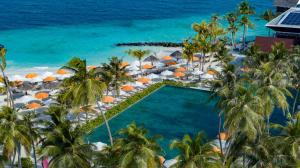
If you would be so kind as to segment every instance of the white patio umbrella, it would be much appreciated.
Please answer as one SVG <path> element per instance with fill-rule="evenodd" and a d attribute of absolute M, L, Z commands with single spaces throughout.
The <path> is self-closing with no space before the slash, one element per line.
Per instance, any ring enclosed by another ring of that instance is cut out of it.
<path fill-rule="evenodd" d="M 199 70 L 195 71 L 193 71 L 192 74 L 196 75 L 200 75 L 204 74 L 204 72 Z"/>
<path fill-rule="evenodd" d="M 161 75 L 165 76 L 169 76 L 173 75 L 173 72 L 168 70 L 161 72 Z"/>
<path fill-rule="evenodd" d="M 14 76 L 10 76 L 7 78 L 11 81 L 25 81 L 26 79 L 26 78 L 20 75 L 12 75 Z"/>
<path fill-rule="evenodd" d="M 211 75 L 207 73 L 203 75 L 202 74 L 201 78 L 206 79 L 213 79 L 214 78 L 213 75 Z"/>
<path fill-rule="evenodd" d="M 220 72 L 224 69 L 222 67 L 218 66 L 212 66 L 211 68 L 215 70 L 216 71 Z"/>
<path fill-rule="evenodd" d="M 95 142 L 97 143 L 92 143 L 96 146 L 97 150 L 96 148 L 97 151 L 102 151 L 106 146 L 107 148 L 107 144 L 100 142 Z"/>
<path fill-rule="evenodd" d="M 152 74 L 147 75 L 147 78 L 153 79 L 157 79 L 161 77 L 160 76 L 156 74 L 150 73 Z"/>
<path fill-rule="evenodd" d="M 22 97 L 15 100 L 15 103 L 24 103 L 25 104 L 31 101 L 37 100 L 39 100 L 34 97 L 30 95 L 26 95 Z"/>

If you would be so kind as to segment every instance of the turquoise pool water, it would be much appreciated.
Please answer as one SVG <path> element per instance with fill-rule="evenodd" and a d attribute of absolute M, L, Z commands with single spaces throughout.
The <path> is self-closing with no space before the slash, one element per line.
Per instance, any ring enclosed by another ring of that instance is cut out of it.
<path fill-rule="evenodd" d="M 169 150 L 169 145 L 170 141 L 177 138 L 181 138 L 186 134 L 194 135 L 198 132 L 202 130 L 206 132 L 207 137 L 211 139 L 215 138 L 218 132 L 218 117 L 217 112 L 214 106 L 215 101 L 208 101 L 210 96 L 209 92 L 192 89 L 187 89 L 167 86 L 160 89 L 136 104 L 126 110 L 116 117 L 109 121 L 110 126 L 114 135 L 116 136 L 116 132 L 120 129 L 125 127 L 133 121 L 140 125 L 144 125 L 144 127 L 148 129 L 150 134 L 158 134 L 163 135 L 164 138 L 159 142 L 165 151 L 166 153 L 166 158 L 171 158 L 175 156 L 177 152 Z M 109 142 L 107 133 L 104 124 L 96 129 L 88 136 L 88 141 L 93 142 L 101 141 L 104 142 Z"/>

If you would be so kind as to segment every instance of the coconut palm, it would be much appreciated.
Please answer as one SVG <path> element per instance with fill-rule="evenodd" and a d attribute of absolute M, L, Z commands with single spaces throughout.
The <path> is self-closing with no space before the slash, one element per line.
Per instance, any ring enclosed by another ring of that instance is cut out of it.
<path fill-rule="evenodd" d="M 14 108 L 14 101 L 12 95 L 13 95 L 11 91 L 8 79 L 4 72 L 6 67 L 6 56 L 5 58 L 6 53 L 6 49 L 0 45 L 0 67 L 3 79 L 3 84 L 4 82 L 7 98 L 7 106 Z"/>
<path fill-rule="evenodd" d="M 84 134 L 79 129 L 79 127 L 72 126 L 70 122 L 66 121 L 57 125 L 56 125 L 52 131 L 47 133 L 38 152 L 40 155 L 40 157 L 47 157 L 51 158 L 49 162 L 49 168 L 71 168 L 75 167 L 82 168 L 86 168 L 91 167 L 91 163 L 93 154 L 96 147 L 90 144 L 86 144 L 83 140 Z M 54 123 L 58 121 L 52 121 Z"/>
<path fill-rule="evenodd" d="M 292 117 L 286 124 L 286 125 L 273 124 L 272 127 L 280 131 L 281 133 L 279 140 L 280 140 L 281 144 L 276 146 L 283 152 L 281 153 L 286 156 L 287 156 L 289 161 L 290 161 L 289 165 L 297 165 L 297 163 L 299 167 L 300 155 L 300 116 L 298 113 L 293 120 Z"/>
<path fill-rule="evenodd" d="M 173 140 L 170 145 L 171 150 L 172 149 L 176 149 L 178 150 L 180 154 L 176 157 L 177 163 L 171 167 L 178 168 L 188 168 L 201 167 L 214 168 L 221 167 L 221 163 L 219 159 L 218 153 L 213 152 L 213 147 L 211 144 L 207 143 L 205 139 L 204 138 L 204 133 L 199 131 L 193 139 L 188 135 L 185 135 L 182 140 Z"/>
<path fill-rule="evenodd" d="M 237 83 L 232 91 L 231 95 L 222 100 L 219 105 L 224 112 L 224 126 L 228 131 L 231 136 L 239 132 L 245 132 L 249 138 L 252 139 L 261 134 L 264 128 L 263 122 L 264 120 L 263 115 L 264 105 L 262 99 L 258 96 L 253 93 L 257 89 L 252 86 L 246 86 L 241 83 Z"/>
<path fill-rule="evenodd" d="M 291 70 L 293 71 L 292 81 L 293 87 L 296 91 L 296 93 L 294 99 L 292 110 L 292 114 L 295 115 L 296 113 L 296 108 L 297 102 L 300 102 L 300 73 L 298 73 L 300 70 L 300 46 L 299 48 L 298 46 L 294 48 L 290 55 L 289 60 L 291 66 Z"/>
<path fill-rule="evenodd" d="M 253 7 L 249 5 L 248 1 L 246 0 L 244 1 L 242 1 L 239 6 L 238 10 L 239 14 L 243 15 L 242 16 L 239 22 L 241 27 L 242 25 L 243 27 L 243 46 L 245 50 L 246 37 L 247 29 L 249 28 L 253 28 L 253 24 L 250 19 L 249 16 L 254 14 L 255 13 Z"/>
<path fill-rule="evenodd" d="M 134 122 L 126 128 L 120 130 L 119 132 L 120 138 L 115 140 L 115 144 L 114 144 L 113 148 L 118 149 L 119 155 L 119 165 L 116 167 L 125 168 L 157 168 L 160 164 L 159 160 L 158 155 L 161 151 L 161 148 L 157 142 L 158 136 L 151 137 L 147 136 L 147 130 L 142 127 L 138 127 Z"/>
<path fill-rule="evenodd" d="M 225 15 L 225 19 L 227 20 L 228 24 L 227 30 L 230 34 L 231 36 L 231 41 L 232 49 L 234 49 L 236 45 L 236 33 L 237 33 L 239 29 L 237 23 L 238 19 L 238 15 L 235 13 L 227 13 L 229 14 Z"/>
<path fill-rule="evenodd" d="M 211 90 L 213 93 L 211 99 L 217 98 L 216 99 L 218 100 L 216 104 L 216 107 L 221 110 L 220 111 L 218 117 L 219 115 L 218 134 L 220 135 L 222 127 L 222 120 L 224 113 L 224 109 L 227 107 L 222 105 L 222 103 L 227 100 L 233 96 L 232 91 L 232 89 L 233 91 L 238 80 L 238 78 L 235 72 L 235 66 L 231 64 L 225 64 L 221 73 L 217 72 L 215 79 L 209 82 L 211 86 Z M 219 135 L 219 143 L 221 148 L 221 153 L 223 153 L 223 149 L 221 140 Z"/>
<path fill-rule="evenodd" d="M 182 55 L 183 59 L 186 59 L 187 61 L 186 65 L 187 69 L 189 68 L 189 64 L 191 63 L 193 68 L 193 60 L 195 49 L 195 47 L 193 43 L 188 40 L 184 40 L 183 45 Z"/>
<path fill-rule="evenodd" d="M 34 162 L 35 168 L 37 168 L 37 164 L 36 147 L 36 141 L 40 139 L 41 137 L 40 131 L 36 126 L 42 121 L 40 121 L 37 119 L 38 115 L 36 113 L 32 112 L 27 112 L 23 117 L 24 123 L 28 130 L 29 135 L 30 137 L 31 145 L 33 153 Z"/>
<path fill-rule="evenodd" d="M 131 80 L 130 76 L 126 75 L 128 74 L 128 70 L 124 67 L 121 66 L 122 60 L 117 58 L 118 57 L 112 57 L 107 65 L 107 63 L 102 64 L 102 66 L 97 70 L 96 71 L 100 78 L 101 81 L 102 79 L 104 83 L 105 82 L 105 78 L 111 78 L 110 84 L 105 87 L 109 88 L 111 86 L 116 94 L 116 96 L 119 96 L 120 92 L 120 87 L 127 82 Z M 108 84 L 107 82 L 106 84 Z"/>
<path fill-rule="evenodd" d="M 64 102 L 70 102 L 71 106 L 74 110 L 74 111 L 78 111 L 87 109 L 89 108 L 85 108 L 95 104 L 97 99 L 97 97 L 102 97 L 103 90 L 105 89 L 105 85 L 101 82 L 97 80 L 95 70 L 92 70 L 88 71 L 87 68 L 86 61 L 75 57 L 70 60 L 63 68 L 74 72 L 74 74 L 72 77 L 68 78 L 63 81 L 63 88 L 64 92 L 62 97 Z M 87 111 L 83 111 L 86 112 L 86 122 L 88 114 Z M 94 111 L 89 111 L 92 112 Z"/>
<path fill-rule="evenodd" d="M 287 73 L 287 68 L 284 68 L 286 64 L 283 60 L 281 55 L 282 53 L 275 50 L 276 52 L 271 53 L 269 57 L 271 61 L 265 62 L 260 61 L 260 65 L 252 69 L 253 77 L 253 85 L 257 86 L 256 94 L 262 98 L 264 105 L 264 115 L 267 120 L 267 131 L 269 131 L 269 118 L 273 111 L 275 107 L 281 108 L 283 112 L 288 111 L 289 105 L 287 101 L 287 97 L 291 97 L 291 93 L 288 89 L 288 86 L 286 81 L 286 77 L 285 73 Z"/>
<path fill-rule="evenodd" d="M 139 68 L 142 74 L 142 60 L 145 56 L 149 54 L 150 52 L 149 50 L 145 50 L 135 49 L 136 50 L 128 49 L 130 50 L 126 51 L 127 54 L 137 59 L 138 59 L 139 63 Z"/>
<path fill-rule="evenodd" d="M 216 59 L 213 61 L 218 62 L 223 66 L 225 66 L 229 63 L 234 59 L 233 55 L 229 53 L 229 50 L 227 49 L 225 44 L 224 43 L 221 45 L 219 45 L 219 47 L 214 57 Z"/>
<path fill-rule="evenodd" d="M 30 138 L 28 133 L 28 129 L 27 127 L 21 119 L 20 114 L 15 110 L 11 108 L 3 105 L 0 111 L 0 131 L 1 129 L 0 141 L 3 145 L 3 149 L 2 153 L 5 158 L 10 160 L 11 167 L 14 163 L 15 157 L 16 152 L 18 155 L 18 167 L 20 168 L 22 167 L 21 162 L 21 147 L 25 147 L 24 148 L 27 154 L 31 147 Z"/>
<path fill-rule="evenodd" d="M 251 29 L 255 26 L 253 24 L 247 15 L 243 15 L 239 23 L 239 25 L 243 27 L 243 46 L 245 50 L 246 42 L 246 35 L 248 28 L 252 28 Z"/>
<path fill-rule="evenodd" d="M 271 20 L 275 18 L 275 15 L 272 10 L 269 9 L 265 11 L 260 17 L 264 20 L 268 22 L 272 21 Z M 270 37 L 270 33 L 271 33 L 269 28 L 268 30 L 268 34 Z"/>

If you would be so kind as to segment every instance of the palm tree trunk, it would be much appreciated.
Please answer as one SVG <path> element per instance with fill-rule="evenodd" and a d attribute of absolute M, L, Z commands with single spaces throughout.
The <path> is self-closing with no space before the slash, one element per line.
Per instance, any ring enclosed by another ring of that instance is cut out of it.
<path fill-rule="evenodd" d="M 143 72 L 142 71 L 142 63 L 141 59 L 139 59 L 139 63 L 141 74 L 141 76 Z"/>
<path fill-rule="evenodd" d="M 35 144 L 33 140 L 32 142 L 32 147 L 34 160 L 35 168 L 37 168 L 37 164 L 36 151 L 35 152 L 36 148 L 35 150 Z"/>
<path fill-rule="evenodd" d="M 221 133 L 222 121 L 221 114 L 219 114 L 219 123 L 218 128 L 219 126 L 218 131 L 218 136 L 219 134 L 218 138 L 221 152 L 222 156 L 224 153 L 223 152 L 223 148 L 221 139 L 220 134 Z M 223 166 L 224 164 L 224 159 L 223 161 Z"/>
<path fill-rule="evenodd" d="M 19 142 L 18 144 L 18 148 L 17 146 L 18 150 L 18 168 L 22 168 L 21 157 L 21 146 Z"/>
<path fill-rule="evenodd" d="M 235 47 L 233 46 L 235 46 L 234 41 L 234 34 L 233 31 L 231 35 L 232 35 L 231 43 L 232 41 L 232 51 L 233 51 Z"/>
<path fill-rule="evenodd" d="M 105 115 L 101 109 L 100 108 L 99 102 L 97 100 L 97 106 L 100 111 L 101 114 L 104 120 L 108 133 L 110 141 L 111 146 L 113 146 L 113 140 L 111 132 L 110 127 L 107 120 Z"/>
<path fill-rule="evenodd" d="M 297 92 L 293 103 L 293 107 L 292 111 L 293 117 L 295 115 L 296 109 L 296 104 L 298 100 L 300 89 L 299 87 L 297 90 Z"/>
<path fill-rule="evenodd" d="M 14 150 L 12 162 L 12 168 L 13 166 L 14 165 L 17 152 L 17 151 L 16 147 Z"/>
<path fill-rule="evenodd" d="M 244 25 L 243 36 L 243 50 L 245 50 L 246 36 L 246 25 Z"/>
<path fill-rule="evenodd" d="M 6 88 L 7 96 L 7 100 L 8 106 L 9 106 L 14 109 L 14 101 L 12 95 L 12 93 L 10 89 L 9 83 L 6 76 L 4 72 L 4 70 L 1 66 L 2 77 L 3 75 L 4 83 Z"/>
<path fill-rule="evenodd" d="M 267 119 L 267 132 L 269 136 L 270 133 L 270 116 L 268 114 Z"/>
<path fill-rule="evenodd" d="M 205 58 L 205 53 L 203 53 L 202 64 L 202 72 L 204 72 Z"/>

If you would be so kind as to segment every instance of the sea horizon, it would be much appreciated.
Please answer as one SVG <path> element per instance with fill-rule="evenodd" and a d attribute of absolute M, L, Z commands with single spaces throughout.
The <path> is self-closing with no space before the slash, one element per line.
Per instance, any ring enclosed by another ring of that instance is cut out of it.
<path fill-rule="evenodd" d="M 200 2 L 193 0 L 189 1 L 190 5 L 186 4 L 179 0 L 172 1 L 172 5 L 168 6 L 170 2 L 165 0 L 145 1 L 148 7 L 144 5 L 140 10 L 140 3 L 134 1 L 135 7 L 125 7 L 114 15 L 119 15 L 128 10 L 125 16 L 113 16 L 114 12 L 118 6 L 116 1 L 102 2 L 106 4 L 96 8 L 92 4 L 97 1 L 91 0 L 91 5 L 85 5 L 83 11 L 84 16 L 77 14 L 70 15 L 71 11 L 76 3 L 73 5 L 61 2 L 65 5 L 61 7 L 54 13 L 61 16 L 61 18 L 51 18 L 54 12 L 50 12 L 52 6 L 47 3 L 41 5 L 48 5 L 46 9 L 35 9 L 33 5 L 37 5 L 39 0 L 32 0 L 25 2 L 17 0 L 10 4 L 26 5 L 20 8 L 11 16 L 7 10 L 3 10 L 5 4 L 0 5 L 0 13 L 4 18 L 0 23 L 0 44 L 6 45 L 7 51 L 8 72 L 13 73 L 25 69 L 42 67 L 51 69 L 59 67 L 63 65 L 72 57 L 77 56 L 87 60 L 88 64 L 95 65 L 100 65 L 100 63 L 107 62 L 110 57 L 117 56 L 127 61 L 134 60 L 124 53 L 127 49 L 136 47 L 120 47 L 114 46 L 118 43 L 131 42 L 180 42 L 194 33 L 191 27 L 192 23 L 204 20 L 208 21 L 211 15 L 217 13 L 221 16 L 235 8 L 241 0 L 231 0 L 219 7 L 213 6 L 208 6 L 215 4 L 207 0 Z M 266 35 L 267 31 L 264 27 L 265 21 L 258 20 L 258 15 L 264 10 L 272 8 L 272 1 L 261 2 L 257 0 L 251 0 L 250 2 L 257 10 L 256 16 L 251 19 L 256 26 L 254 30 L 249 30 L 248 35 L 248 39 L 252 39 L 257 35 Z M 97 14 L 104 16 L 102 20 L 97 18 Z M 216 0 L 215 3 L 220 4 L 221 0 Z M 86 17 L 87 21 L 85 22 L 81 17 Z M 23 16 L 25 21 L 18 20 Z M 159 48 L 153 50 L 159 53 Z M 89 8 L 95 11 L 88 12 Z M 160 9 L 153 9 L 158 6 Z M 121 1 L 126 6 L 125 1 Z M 110 8 L 105 8 L 108 4 Z M 29 12 L 29 8 L 34 10 Z M 45 16 L 49 14 L 49 18 Z"/>

